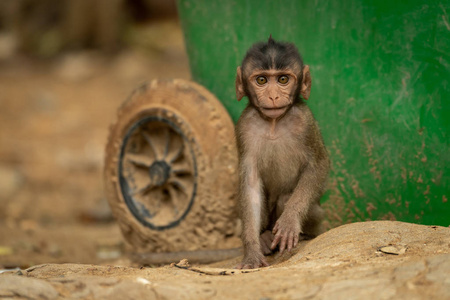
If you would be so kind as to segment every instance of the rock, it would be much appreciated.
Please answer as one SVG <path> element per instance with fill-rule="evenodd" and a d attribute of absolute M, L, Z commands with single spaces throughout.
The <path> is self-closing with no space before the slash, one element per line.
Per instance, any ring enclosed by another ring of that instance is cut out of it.
<path fill-rule="evenodd" d="M 104 238 L 104 239 L 99 240 L 97 243 L 97 253 L 96 253 L 98 258 L 104 260 L 111 260 L 120 258 L 123 252 L 124 246 L 123 242 L 121 240 L 111 239 Z"/>
<path fill-rule="evenodd" d="M 48 246 L 48 253 L 53 257 L 61 257 L 63 253 L 59 245 L 53 243 Z"/>
<path fill-rule="evenodd" d="M 33 278 L 29 278 L 22 276 L 2 276 L 0 280 L 0 298 L 5 298 L 12 297 L 28 299 L 44 299 L 49 300 L 58 298 L 58 293 L 52 285 L 44 280 L 37 279 Z"/>
<path fill-rule="evenodd" d="M 39 113 L 54 113 L 58 108 L 58 101 L 56 97 L 52 92 L 45 90 L 40 90 L 35 93 L 34 92 L 32 96 L 34 109 Z"/>
<path fill-rule="evenodd" d="M 409 280 L 415 277 L 425 270 L 426 269 L 424 261 L 417 261 L 412 263 L 403 265 L 400 266 L 395 269 L 394 272 L 395 279 L 400 280 Z"/>
<path fill-rule="evenodd" d="M 324 284 L 321 291 L 317 295 L 319 299 L 341 300 L 354 299 L 367 299 L 368 295 L 377 295 L 377 299 L 381 300 L 384 299 L 393 299 L 396 294 L 395 284 L 388 278 L 364 278 L 360 279 L 343 280 L 332 282 L 328 282 Z"/>
<path fill-rule="evenodd" d="M 89 224 L 98 223 L 108 223 L 114 221 L 110 207 L 106 199 L 102 198 L 95 206 L 94 208 L 86 209 L 80 212 L 78 219 L 80 222 Z"/>
<path fill-rule="evenodd" d="M 137 282 L 128 281 L 124 281 L 110 287 L 106 289 L 103 287 L 99 288 L 96 290 L 94 289 L 96 299 L 100 299 L 111 300 L 115 299 L 120 300 L 124 299 L 124 300 L 128 299 L 132 300 L 139 299 L 162 299 L 158 295 L 154 290 L 150 289 L 145 285 Z"/>
<path fill-rule="evenodd" d="M 22 230 L 28 232 L 32 232 L 36 231 L 36 230 L 39 226 L 37 222 L 31 219 L 25 219 L 20 221 L 19 225 Z"/>
<path fill-rule="evenodd" d="M 117 56 L 112 65 L 112 71 L 119 80 L 129 81 L 133 81 L 138 82 L 146 79 L 148 74 L 151 69 L 148 64 L 148 60 L 142 54 L 132 51 L 126 51 Z"/>
<path fill-rule="evenodd" d="M 9 255 L 13 254 L 14 252 L 12 248 L 7 246 L 0 246 L 0 256 Z"/>
<path fill-rule="evenodd" d="M 1 33 L 0 36 L 0 61 L 5 60 L 11 59 L 14 55 L 16 52 L 18 45 L 17 38 L 11 33 Z"/>
<path fill-rule="evenodd" d="M 430 281 L 437 282 L 443 282 L 447 284 L 450 290 L 450 276 L 449 278 L 450 271 L 450 254 L 445 254 L 443 255 L 435 256 L 427 259 L 428 269 L 428 273 L 425 278 Z"/>
<path fill-rule="evenodd" d="M 24 179 L 23 175 L 16 169 L 12 167 L 4 165 L 0 165 L 0 202 L 5 201 L 9 198 L 13 196 L 15 192 L 17 192 L 21 187 L 23 185 Z"/>
<path fill-rule="evenodd" d="M 95 66 L 96 60 L 92 54 L 84 52 L 79 52 L 66 55 L 60 62 L 55 69 L 57 76 L 66 81 L 74 82 L 78 82 L 89 79 L 94 75 L 95 71 L 94 64 Z"/>
<path fill-rule="evenodd" d="M 397 245 L 396 246 L 392 245 L 390 246 L 380 247 L 379 250 L 380 251 L 387 254 L 400 255 L 405 253 L 406 252 L 406 248 L 405 246 Z"/>

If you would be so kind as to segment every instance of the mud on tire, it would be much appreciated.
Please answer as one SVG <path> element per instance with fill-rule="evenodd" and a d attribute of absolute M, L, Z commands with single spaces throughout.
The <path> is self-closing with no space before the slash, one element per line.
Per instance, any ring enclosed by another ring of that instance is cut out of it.
<path fill-rule="evenodd" d="M 183 80 L 155 80 L 136 89 L 119 109 L 115 123 L 111 125 L 106 150 L 104 176 L 107 197 L 114 215 L 124 236 L 135 249 L 155 252 L 191 250 L 206 248 L 212 249 L 220 247 L 223 240 L 236 234 L 236 221 L 235 204 L 237 177 L 237 156 L 234 138 L 234 126 L 227 112 L 219 101 L 203 87 L 195 83 Z"/>

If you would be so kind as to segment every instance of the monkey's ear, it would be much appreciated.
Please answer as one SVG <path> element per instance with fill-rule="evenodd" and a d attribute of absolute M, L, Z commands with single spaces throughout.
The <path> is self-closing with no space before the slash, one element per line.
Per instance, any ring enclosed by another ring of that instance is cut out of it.
<path fill-rule="evenodd" d="M 302 98 L 306 100 L 308 99 L 310 95 L 311 87 L 312 82 L 311 77 L 309 70 L 309 66 L 307 65 L 305 65 L 303 69 L 303 76 L 301 88 L 301 94 Z"/>
<path fill-rule="evenodd" d="M 236 97 L 239 102 L 245 95 L 244 88 L 243 89 L 242 75 L 241 68 L 240 65 L 237 69 L 236 79 L 235 83 L 236 93 Z"/>

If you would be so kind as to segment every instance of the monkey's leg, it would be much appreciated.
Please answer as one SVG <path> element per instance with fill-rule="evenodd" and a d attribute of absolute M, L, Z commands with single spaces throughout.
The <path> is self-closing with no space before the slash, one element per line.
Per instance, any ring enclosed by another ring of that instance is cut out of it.
<path fill-rule="evenodd" d="M 314 238 L 319 235 L 324 231 L 322 222 L 324 214 L 323 210 L 318 202 L 315 206 L 314 204 L 310 209 L 307 220 L 304 223 L 302 227 L 303 231 L 301 235 L 300 234 L 300 239 L 310 239 Z"/>
<path fill-rule="evenodd" d="M 243 229 L 242 235 L 242 239 L 244 251 L 244 257 L 242 262 L 236 267 L 240 269 L 250 269 L 268 266 L 261 249 L 260 239 L 259 239 L 262 228 L 264 222 L 266 222 L 267 210 L 266 206 L 263 202 L 262 184 L 257 172 L 256 165 L 255 163 L 248 162 L 247 164 L 243 163 L 242 168 L 243 168 L 240 189 L 240 206 Z"/>
<path fill-rule="evenodd" d="M 265 256 L 269 255 L 273 252 L 270 246 L 272 244 L 274 236 L 271 230 L 266 230 L 260 235 L 260 239 L 261 249 L 263 253 Z"/>
<path fill-rule="evenodd" d="M 240 269 L 250 269 L 269 266 L 265 259 L 263 254 L 260 236 L 262 218 L 266 213 L 263 207 L 257 201 L 258 197 L 254 194 L 249 206 L 244 213 L 242 220 L 243 222 L 243 228 L 242 239 L 244 251 L 244 256 L 242 262 L 236 267 Z"/>
<path fill-rule="evenodd" d="M 274 221 L 273 213 L 269 213 L 274 210 L 270 207 L 270 199 L 265 199 L 262 209 L 261 216 L 261 233 L 259 237 L 260 244 L 262 253 L 266 256 L 271 254 L 273 252 L 270 247 L 274 237 L 272 230 L 274 224 L 276 219 Z"/>

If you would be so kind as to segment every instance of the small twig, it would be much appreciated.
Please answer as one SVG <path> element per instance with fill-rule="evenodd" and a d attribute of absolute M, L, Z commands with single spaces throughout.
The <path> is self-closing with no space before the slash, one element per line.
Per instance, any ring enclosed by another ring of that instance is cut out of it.
<path fill-rule="evenodd" d="M 249 269 L 245 270 L 233 269 L 222 269 L 218 268 L 200 267 L 196 267 L 190 266 L 187 260 L 182 260 L 178 263 L 172 265 L 175 267 L 207 275 L 234 275 L 238 274 L 251 273 L 259 271 L 261 269 Z"/>

